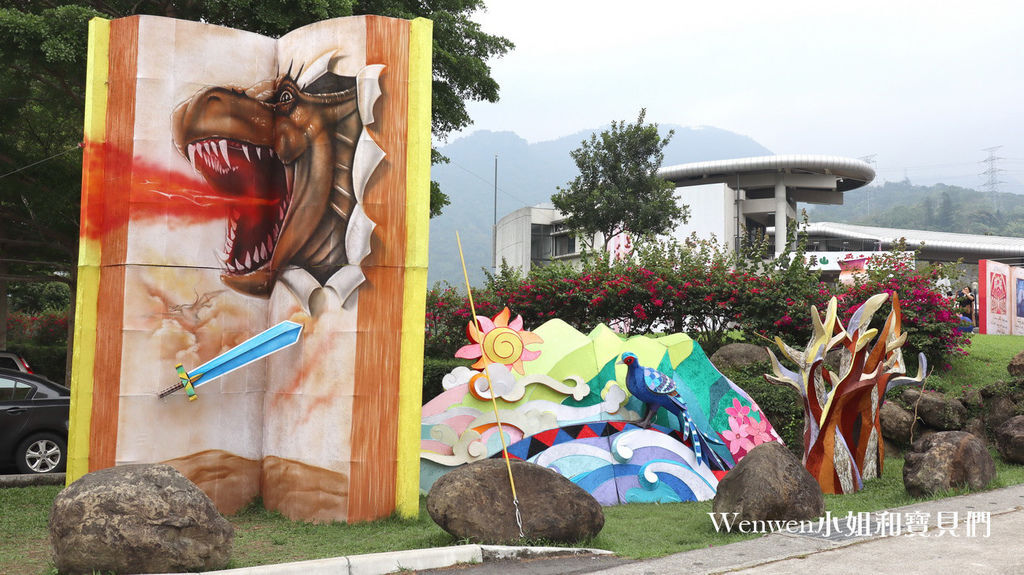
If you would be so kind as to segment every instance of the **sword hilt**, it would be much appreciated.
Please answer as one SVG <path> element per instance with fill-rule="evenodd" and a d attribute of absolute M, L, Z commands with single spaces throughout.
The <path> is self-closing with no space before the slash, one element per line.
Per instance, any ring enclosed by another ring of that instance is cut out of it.
<path fill-rule="evenodd" d="M 178 364 L 176 367 L 177 374 L 179 379 L 179 383 L 165 389 L 159 393 L 159 397 L 163 398 L 181 389 L 185 389 L 189 401 L 194 401 L 197 397 L 193 384 L 200 376 L 191 376 L 187 373 L 182 364 Z"/>
<path fill-rule="evenodd" d="M 168 396 L 179 390 L 184 389 L 184 385 L 178 383 L 163 390 L 159 392 L 158 397 L 163 398 Z"/>

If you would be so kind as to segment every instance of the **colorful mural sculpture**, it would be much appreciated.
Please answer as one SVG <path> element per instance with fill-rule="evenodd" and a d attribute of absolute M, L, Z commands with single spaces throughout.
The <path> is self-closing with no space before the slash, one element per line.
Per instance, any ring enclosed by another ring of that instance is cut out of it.
<path fill-rule="evenodd" d="M 919 354 L 919 371 L 915 378 L 906 377 L 901 348 L 906 340 L 906 334 L 901 333 L 901 313 L 898 296 L 893 294 L 892 308 L 881 331 L 869 327 L 873 315 L 889 297 L 884 292 L 871 297 L 855 311 L 849 321 L 849 332 L 838 319 L 836 297 L 830 300 L 823 319 L 812 305 L 813 334 L 805 350 L 792 349 L 776 337 L 776 343 L 784 355 L 797 366 L 798 372 L 787 369 L 769 349 L 774 375 L 765 375 L 773 383 L 794 386 L 804 404 L 804 465 L 819 483 L 824 493 L 852 493 L 861 489 L 864 480 L 881 476 L 884 460 L 884 451 L 879 414 L 886 392 L 898 386 L 922 382 L 927 368 L 925 356 Z M 838 374 L 824 368 L 825 356 L 832 349 L 841 349 L 842 357 Z M 869 350 L 869 344 L 877 334 L 878 340 Z"/>
<path fill-rule="evenodd" d="M 533 357 L 522 361 L 523 372 L 515 370 L 514 353 L 486 366 L 491 375 L 510 456 L 551 467 L 585 488 L 604 505 L 637 502 L 706 500 L 713 497 L 720 477 L 757 443 L 781 441 L 754 401 L 741 389 L 715 369 L 699 346 L 683 333 L 653 338 L 637 336 L 625 340 L 604 324 L 585 335 L 556 318 L 534 329 L 523 349 Z M 473 368 L 457 368 L 444 378 L 444 392 L 423 406 L 421 453 L 421 489 L 427 491 L 435 480 L 453 467 L 488 457 L 501 457 L 501 443 L 489 401 L 490 384 L 478 361 Z M 638 365 L 652 366 L 672 382 L 685 410 L 662 409 L 650 415 L 647 428 L 639 425 L 647 409 L 643 400 L 630 394 L 624 355 Z M 506 325 L 521 334 L 521 319 L 504 310 L 488 324 Z M 468 346 L 459 351 L 463 357 L 477 358 L 477 349 Z M 700 461 L 693 446 L 696 439 L 702 451 Z M 470 334 L 473 345 L 482 341 Z"/>
<path fill-rule="evenodd" d="M 81 232 L 68 482 L 90 471 L 123 463 L 168 462 L 207 491 L 222 512 L 233 513 L 255 497 L 292 518 L 316 521 L 357 521 L 418 512 L 417 428 L 420 412 L 426 273 L 430 148 L 431 22 L 366 16 L 317 22 L 276 39 L 206 24 L 145 16 L 91 22 Z M 160 399 L 160 389 L 183 390 L 190 399 L 203 383 L 201 401 Z M 169 429 L 180 431 L 184 441 L 165 441 Z"/>

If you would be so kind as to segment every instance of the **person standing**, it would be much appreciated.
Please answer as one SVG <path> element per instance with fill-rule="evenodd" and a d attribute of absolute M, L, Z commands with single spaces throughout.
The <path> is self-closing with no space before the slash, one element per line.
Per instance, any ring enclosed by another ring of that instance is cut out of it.
<path fill-rule="evenodd" d="M 964 286 L 957 297 L 957 306 L 961 309 L 961 314 L 971 319 L 972 325 L 977 325 L 975 314 L 975 298 L 969 286 Z"/>

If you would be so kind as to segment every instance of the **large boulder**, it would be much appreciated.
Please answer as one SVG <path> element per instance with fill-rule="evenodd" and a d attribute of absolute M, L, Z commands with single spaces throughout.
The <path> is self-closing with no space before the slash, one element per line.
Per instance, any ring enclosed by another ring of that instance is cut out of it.
<path fill-rule="evenodd" d="M 901 393 L 901 398 L 915 409 L 918 417 L 929 426 L 938 430 L 961 430 L 966 419 L 967 410 L 958 399 L 946 397 L 940 393 L 929 391 L 925 392 L 915 389 L 906 389 Z"/>
<path fill-rule="evenodd" d="M 796 457 L 783 444 L 772 442 L 755 446 L 720 482 L 713 503 L 713 513 L 736 514 L 735 521 L 780 520 L 806 520 L 821 516 L 825 511 L 823 494 L 817 482 Z"/>
<path fill-rule="evenodd" d="M 443 529 L 457 538 L 488 544 L 511 544 L 520 540 L 509 479 L 504 459 L 487 459 L 454 469 L 437 480 L 430 490 L 427 499 L 427 510 L 432 519 Z M 511 464 L 522 522 L 523 535 L 530 539 L 544 539 L 565 543 L 574 543 L 597 535 L 605 524 L 602 506 L 588 492 L 554 470 L 514 459 Z"/>
<path fill-rule="evenodd" d="M 995 430 L 995 437 L 997 450 L 1002 457 L 1009 462 L 1020 464 L 1024 464 L 1024 415 L 1018 415 L 1007 420 Z"/>
<path fill-rule="evenodd" d="M 138 464 L 108 468 L 87 474 L 59 493 L 51 509 L 49 520 L 49 536 L 55 565 L 61 573 L 72 574 L 101 572 L 132 573 L 163 573 L 214 570 L 226 567 L 230 559 L 234 533 L 232 525 L 221 516 L 208 496 L 171 466 L 162 464 Z"/>
<path fill-rule="evenodd" d="M 1024 378 L 1024 351 L 1021 351 L 1012 358 L 1007 367 L 1007 369 L 1010 375 L 1015 378 Z"/>
<path fill-rule="evenodd" d="M 989 483 L 995 476 L 996 472 L 994 462 L 983 441 L 968 432 L 958 431 L 946 431 L 932 434 L 915 442 L 911 450 L 905 454 L 905 463 L 903 471 L 903 479 L 906 490 L 913 496 L 921 496 L 962 486 L 968 486 L 974 489 L 980 489 Z"/>
<path fill-rule="evenodd" d="M 762 346 L 746 343 L 730 343 L 719 348 L 710 358 L 711 363 L 720 370 L 725 368 L 742 367 L 753 364 L 770 361 L 769 356 L 765 348 Z"/>
<path fill-rule="evenodd" d="M 915 431 L 916 418 L 911 412 L 889 401 L 882 404 L 879 414 L 882 436 L 900 446 L 909 446 L 912 442 L 912 435 Z"/>

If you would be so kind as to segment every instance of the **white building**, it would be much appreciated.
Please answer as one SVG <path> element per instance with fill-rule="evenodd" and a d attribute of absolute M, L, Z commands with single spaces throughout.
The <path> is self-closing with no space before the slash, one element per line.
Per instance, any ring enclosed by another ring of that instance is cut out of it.
<path fill-rule="evenodd" d="M 739 244 L 739 235 L 744 228 L 750 233 L 764 232 L 770 226 L 785 226 L 797 216 L 797 203 L 842 204 L 842 193 L 868 184 L 874 177 L 874 170 L 864 161 L 833 156 L 781 155 L 693 163 L 661 168 L 658 175 L 676 184 L 678 200 L 690 208 L 690 220 L 671 234 L 681 241 L 695 232 L 703 238 L 714 237 L 734 248 Z M 551 206 L 537 206 L 520 209 L 502 218 L 495 232 L 495 263 L 505 261 L 510 265 L 526 271 L 533 265 L 559 259 L 571 259 L 578 256 L 578 245 L 560 224 L 560 214 Z M 776 240 L 776 251 L 783 251 L 785 237 Z"/>
<path fill-rule="evenodd" d="M 785 234 L 774 234 L 776 229 L 784 229 L 799 213 L 798 203 L 823 204 L 843 204 L 843 194 L 869 184 L 874 179 L 874 170 L 864 161 L 834 156 L 808 155 L 779 155 L 692 163 L 661 168 L 659 175 L 677 185 L 677 199 L 690 208 L 689 221 L 670 234 L 681 241 L 693 234 L 706 238 L 713 237 L 735 249 L 745 228 L 748 233 L 765 232 L 774 239 L 776 253 L 784 250 Z M 820 260 L 831 262 L 889 248 L 904 237 L 910 250 L 924 242 L 920 258 L 931 261 L 955 261 L 962 258 L 966 264 L 975 264 L 979 259 L 1024 260 L 1024 239 L 1003 237 L 874 227 L 822 222 L 808 228 L 809 250 Z M 523 271 L 552 261 L 578 259 L 580 246 L 561 224 L 562 217 L 550 204 L 516 210 L 499 220 L 495 233 L 495 263 L 503 261 Z"/>

